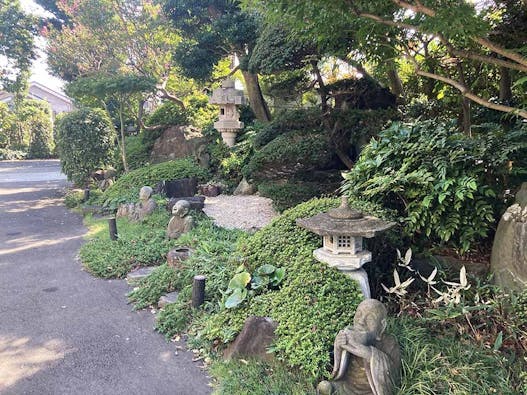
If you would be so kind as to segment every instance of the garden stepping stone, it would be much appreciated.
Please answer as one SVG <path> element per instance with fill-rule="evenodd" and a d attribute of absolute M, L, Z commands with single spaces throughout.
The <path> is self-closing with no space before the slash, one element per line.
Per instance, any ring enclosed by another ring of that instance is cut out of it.
<path fill-rule="evenodd" d="M 126 280 L 128 284 L 134 286 L 138 284 L 140 280 L 146 277 L 152 273 L 157 267 L 158 266 L 155 266 L 151 267 L 143 267 L 136 269 L 127 274 Z"/>
<path fill-rule="evenodd" d="M 158 307 L 159 309 L 163 308 L 168 305 L 176 302 L 177 301 L 178 293 L 179 292 L 175 291 L 162 296 L 158 302 Z"/>

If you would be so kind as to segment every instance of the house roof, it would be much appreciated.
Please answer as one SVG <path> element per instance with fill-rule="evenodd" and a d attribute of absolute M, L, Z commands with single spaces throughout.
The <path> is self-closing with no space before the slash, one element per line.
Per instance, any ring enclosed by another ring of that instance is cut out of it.
<path fill-rule="evenodd" d="M 29 89 L 28 96 L 41 100 L 45 100 L 45 98 L 39 97 L 32 92 L 31 91 L 32 88 L 37 88 L 43 91 L 48 95 L 53 96 L 69 104 L 72 104 L 72 100 L 69 97 L 62 93 L 52 89 L 36 81 L 31 81 L 29 84 Z M 13 93 L 8 92 L 4 91 L 0 91 L 0 101 L 8 102 L 13 96 Z"/>

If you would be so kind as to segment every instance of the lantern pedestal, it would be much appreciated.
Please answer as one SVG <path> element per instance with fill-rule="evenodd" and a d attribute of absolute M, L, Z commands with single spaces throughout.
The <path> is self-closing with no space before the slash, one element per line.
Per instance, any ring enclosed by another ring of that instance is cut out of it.
<path fill-rule="evenodd" d="M 233 147 L 235 144 L 237 133 L 234 131 L 226 131 L 220 130 L 221 135 L 224 142 L 228 147 Z"/>

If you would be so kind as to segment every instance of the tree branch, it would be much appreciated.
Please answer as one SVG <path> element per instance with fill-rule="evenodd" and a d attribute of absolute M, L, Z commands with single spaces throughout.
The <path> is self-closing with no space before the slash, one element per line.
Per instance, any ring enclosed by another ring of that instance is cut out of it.
<path fill-rule="evenodd" d="M 222 76 L 211 80 L 211 84 L 212 83 L 216 82 L 221 81 L 230 77 L 236 73 L 239 69 L 239 65 L 238 65 L 232 69 L 226 76 Z"/>
<path fill-rule="evenodd" d="M 160 87 L 157 87 L 158 91 L 161 93 L 160 98 L 165 99 L 167 99 L 174 102 L 178 105 L 184 110 L 186 108 L 184 102 L 178 97 L 172 94 L 165 89 L 167 88 L 162 87 L 158 86 Z"/>
<path fill-rule="evenodd" d="M 473 41 L 488 49 L 525 67 L 527 67 L 527 58 L 526 58 L 515 52 L 507 50 L 507 49 L 500 46 L 483 37 L 470 37 Z M 392 0 L 392 2 L 400 7 L 407 9 L 416 13 L 421 13 L 426 15 L 432 17 L 436 16 L 436 11 L 430 8 L 424 6 L 418 2 L 418 5 L 413 5 L 408 3 L 401 0 Z M 525 69 L 520 69 L 520 71 L 525 71 Z"/>

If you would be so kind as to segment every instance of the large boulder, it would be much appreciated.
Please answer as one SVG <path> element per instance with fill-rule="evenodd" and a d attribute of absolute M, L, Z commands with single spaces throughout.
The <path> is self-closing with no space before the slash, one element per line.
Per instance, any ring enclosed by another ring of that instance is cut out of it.
<path fill-rule="evenodd" d="M 495 236 L 491 258 L 491 270 L 494 274 L 494 281 L 503 288 L 507 290 L 511 289 L 521 291 L 527 288 L 527 183 L 523 183 L 522 187 L 516 196 L 516 203 L 508 208 L 500 220 Z"/>
<path fill-rule="evenodd" d="M 161 135 L 155 142 L 151 154 L 151 162 L 156 163 L 188 157 L 195 158 L 203 167 L 208 167 L 209 158 L 206 149 L 206 140 L 198 129 L 188 126 L 175 126 L 167 129 Z"/>
<path fill-rule="evenodd" d="M 235 340 L 224 352 L 224 359 L 229 360 L 235 358 L 254 358 L 262 360 L 270 360 L 273 356 L 267 351 L 275 337 L 274 331 L 279 324 L 267 317 L 261 317 L 251 316 L 246 320 L 242 330 Z"/>

